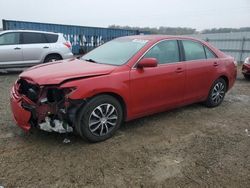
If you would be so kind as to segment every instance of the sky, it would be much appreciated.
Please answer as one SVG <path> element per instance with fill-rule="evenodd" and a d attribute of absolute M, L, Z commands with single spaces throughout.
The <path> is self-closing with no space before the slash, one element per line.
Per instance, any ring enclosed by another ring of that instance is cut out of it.
<path fill-rule="evenodd" d="M 0 29 L 2 25 L 1 19 L 19 20 L 26 21 L 76 25 L 102 27 L 107 27 L 114 24 L 123 26 L 158 27 L 162 26 L 169 27 L 189 27 L 194 28 L 200 31 L 204 29 L 224 27 L 231 27 L 235 28 L 244 27 L 250 27 L 250 0 L 0 0 Z"/>

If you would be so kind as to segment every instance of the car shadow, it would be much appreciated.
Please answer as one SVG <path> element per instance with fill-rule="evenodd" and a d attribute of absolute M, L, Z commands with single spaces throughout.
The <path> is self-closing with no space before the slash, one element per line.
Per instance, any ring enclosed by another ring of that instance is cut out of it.
<path fill-rule="evenodd" d="M 198 110 L 205 108 L 202 104 L 196 103 L 198 104 L 194 104 L 167 111 L 147 116 L 126 122 L 123 123 L 119 130 L 115 133 L 113 137 L 108 140 L 110 140 L 115 139 L 121 135 L 125 135 L 130 132 L 134 132 L 135 130 L 148 128 L 152 126 L 156 120 L 159 121 L 164 120 L 167 118 L 176 118 L 176 117 L 181 115 L 183 112 L 193 110 Z M 82 145 L 89 144 L 94 144 L 96 143 L 91 143 L 86 140 L 87 139 L 82 139 L 80 136 L 75 133 L 61 134 L 54 132 L 48 132 L 40 130 L 36 128 L 34 128 L 28 133 L 22 133 L 18 135 L 22 137 L 23 141 L 43 143 L 46 144 L 46 143 L 67 144 L 67 145 L 78 144 Z M 71 142 L 68 143 L 64 143 L 65 139 L 67 139 Z M 159 125 L 162 126 L 164 125 Z"/>

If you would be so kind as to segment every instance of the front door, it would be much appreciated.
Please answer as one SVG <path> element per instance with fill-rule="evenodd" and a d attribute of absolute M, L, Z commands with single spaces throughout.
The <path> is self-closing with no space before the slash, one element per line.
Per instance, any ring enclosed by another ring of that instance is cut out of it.
<path fill-rule="evenodd" d="M 185 62 L 180 62 L 180 58 L 178 44 L 176 40 L 166 40 L 157 44 L 149 50 L 143 58 L 156 58 L 158 61 L 158 66 L 150 68 L 133 68 L 130 73 L 130 96 L 132 104 L 132 112 L 138 116 L 152 113 L 160 111 L 165 109 L 174 107 L 182 103 L 184 95 L 185 87 Z"/>
<path fill-rule="evenodd" d="M 0 36 L 0 67 L 11 67 L 11 64 L 13 67 L 13 64 L 21 64 L 23 60 L 23 56 L 21 47 L 19 43 L 20 43 L 20 37 L 19 33 L 15 32 L 10 32 L 12 33 L 5 33 L 1 35 Z"/>

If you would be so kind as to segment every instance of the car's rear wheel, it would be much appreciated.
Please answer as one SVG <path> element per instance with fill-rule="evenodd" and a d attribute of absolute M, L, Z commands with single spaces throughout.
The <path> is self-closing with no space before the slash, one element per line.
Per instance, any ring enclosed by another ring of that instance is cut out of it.
<path fill-rule="evenodd" d="M 91 142 L 97 142 L 105 140 L 111 137 L 120 126 L 122 122 L 123 118 L 123 111 L 121 105 L 118 100 L 117 101 L 114 97 L 107 95 L 100 95 L 98 96 L 93 98 L 88 102 L 84 106 L 80 111 L 78 114 L 76 126 L 76 130 L 78 131 L 79 135 Z"/>
<path fill-rule="evenodd" d="M 54 54 L 50 54 L 52 55 L 49 55 L 45 58 L 44 63 L 51 62 L 59 60 L 62 60 L 62 57 L 60 55 Z"/>
<path fill-rule="evenodd" d="M 209 95 L 205 103 L 206 106 L 209 107 L 215 107 L 221 104 L 225 96 L 225 94 L 227 90 L 227 86 L 226 81 L 222 78 L 220 78 L 216 80 L 213 84 L 210 90 Z"/>
<path fill-rule="evenodd" d="M 250 80 L 250 75 L 248 75 L 244 74 L 245 79 Z"/>

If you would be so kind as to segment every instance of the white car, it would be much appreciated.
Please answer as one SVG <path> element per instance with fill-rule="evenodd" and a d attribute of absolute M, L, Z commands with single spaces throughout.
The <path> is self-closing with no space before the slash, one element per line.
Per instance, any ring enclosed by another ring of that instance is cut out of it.
<path fill-rule="evenodd" d="M 64 38 L 63 34 L 59 33 L 46 32 L 25 30 L 9 30 L 0 32 L 0 69 L 11 68 L 20 68 L 32 66 L 41 63 L 71 58 L 73 57 L 71 43 Z"/>

